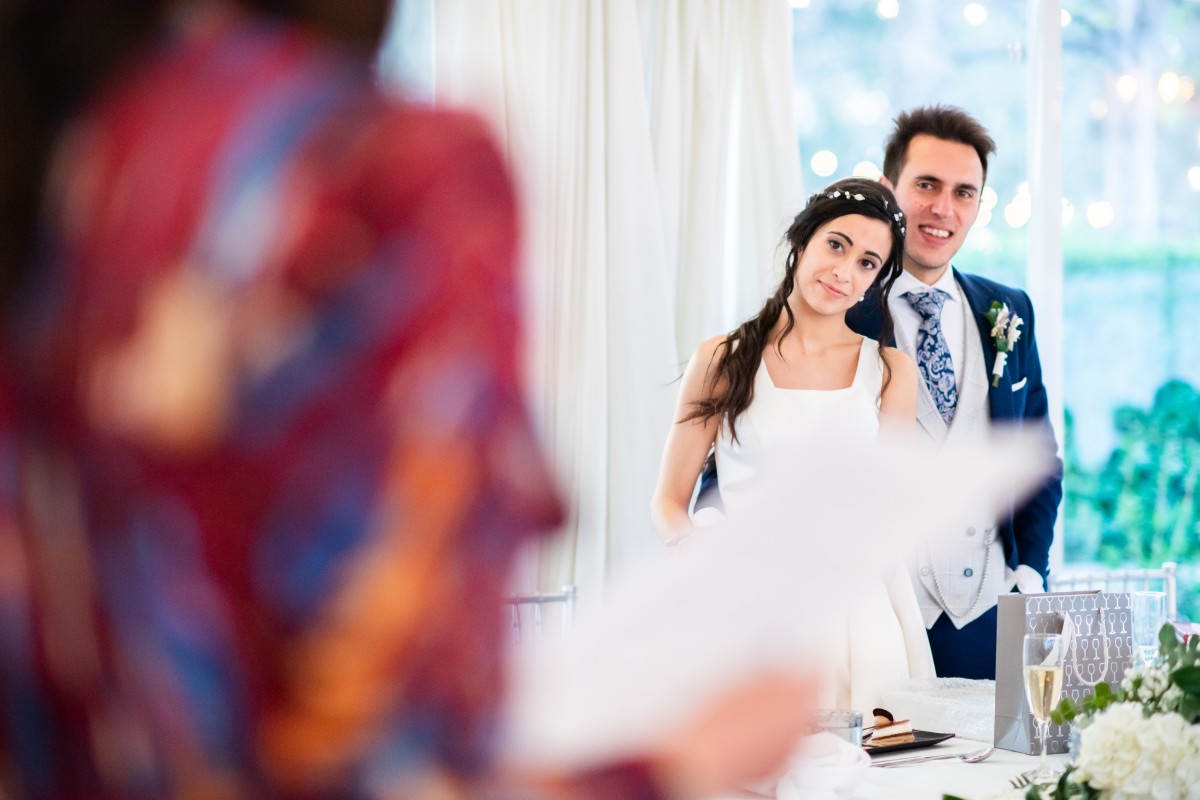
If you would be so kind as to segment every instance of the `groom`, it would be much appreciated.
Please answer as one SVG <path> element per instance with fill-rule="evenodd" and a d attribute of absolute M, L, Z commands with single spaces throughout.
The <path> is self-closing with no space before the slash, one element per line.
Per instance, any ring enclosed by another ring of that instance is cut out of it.
<path fill-rule="evenodd" d="M 996 145 L 984 127 L 966 112 L 950 106 L 928 106 L 901 113 L 886 144 L 882 182 L 891 188 L 907 218 L 903 271 L 892 288 L 887 301 L 895 322 L 896 345 L 914 358 L 921 376 L 916 419 L 922 434 L 941 445 L 982 440 L 993 421 L 1023 421 L 1044 431 L 1047 449 L 1056 451 L 1034 332 L 1033 308 L 1025 292 L 953 268 L 951 262 L 977 217 L 988 164 Z M 939 677 L 995 678 L 997 596 L 1015 590 L 1025 593 L 1044 592 L 1053 527 L 1062 493 L 1061 460 L 1056 471 L 1031 499 L 997 521 L 983 512 L 965 517 L 949 536 L 937 539 L 937 549 L 925 548 L 917 556 L 913 578 Z M 882 321 L 870 294 L 847 315 L 847 323 L 859 333 L 878 339 Z M 1006 341 L 998 341 L 989 314 L 995 303 L 1007 310 Z M 930 486 L 929 502 L 938 501 L 938 487 Z"/>
<path fill-rule="evenodd" d="M 895 344 L 914 358 L 921 374 L 916 421 L 923 435 L 942 445 L 982 440 L 993 421 L 1025 422 L 1043 430 L 1047 449 L 1056 452 L 1034 332 L 1033 310 L 1026 292 L 954 269 L 950 264 L 977 217 L 994 141 L 979 122 L 957 107 L 928 106 L 901 113 L 886 144 L 882 181 L 892 189 L 907 218 L 903 271 L 893 286 L 887 301 L 895 322 Z M 1032 498 L 997 521 L 982 511 L 968 516 L 933 548 L 924 548 L 915 559 L 913 579 L 939 677 L 995 678 L 997 596 L 1015 590 L 1026 594 L 1044 591 L 1054 524 L 1062 494 L 1061 460 L 1057 470 Z M 847 322 L 857 333 L 879 339 L 882 325 L 875 288 L 847 314 Z M 1006 308 L 1010 325 L 1019 318 L 1014 347 L 998 360 L 998 346 L 988 314 L 995 302 Z M 696 503 L 697 509 L 720 502 L 713 496 L 717 475 L 710 459 Z M 940 487 L 930 486 L 928 501 L 938 503 Z"/>

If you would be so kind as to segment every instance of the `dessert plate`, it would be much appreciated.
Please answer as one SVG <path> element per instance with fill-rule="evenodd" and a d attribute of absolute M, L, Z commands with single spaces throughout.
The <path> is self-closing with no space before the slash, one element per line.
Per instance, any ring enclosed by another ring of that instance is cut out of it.
<path fill-rule="evenodd" d="M 863 743 L 863 749 L 872 755 L 895 752 L 904 750 L 924 748 L 946 741 L 954 737 L 954 733 L 943 733 L 913 730 L 914 740 L 909 742 L 878 746 L 873 746 L 869 740 Z"/>

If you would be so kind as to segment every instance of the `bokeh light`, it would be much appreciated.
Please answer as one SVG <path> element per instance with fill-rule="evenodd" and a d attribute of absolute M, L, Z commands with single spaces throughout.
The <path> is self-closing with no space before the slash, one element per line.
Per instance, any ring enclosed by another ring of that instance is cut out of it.
<path fill-rule="evenodd" d="M 810 168 L 817 175 L 823 177 L 831 176 L 838 169 L 838 160 L 836 155 L 832 152 L 828 150 L 820 150 L 813 154 L 810 160 Z"/>
<path fill-rule="evenodd" d="M 964 18 L 969 25 L 975 26 L 979 26 L 985 23 L 988 16 L 987 7 L 980 3 L 972 2 L 963 7 L 963 14 Z"/>
<path fill-rule="evenodd" d="M 1086 217 L 1088 222 L 1092 227 L 1097 229 L 1106 227 L 1112 224 L 1115 217 L 1112 205 L 1106 201 L 1098 201 L 1090 204 L 1086 210 Z"/>

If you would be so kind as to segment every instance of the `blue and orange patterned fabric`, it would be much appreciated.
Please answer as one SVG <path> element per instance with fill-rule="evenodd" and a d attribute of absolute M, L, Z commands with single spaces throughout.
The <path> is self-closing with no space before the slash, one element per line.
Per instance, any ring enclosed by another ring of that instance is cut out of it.
<path fill-rule="evenodd" d="M 373 89 L 370 62 L 280 23 L 228 13 L 174 32 L 98 97 L 69 129 L 52 168 L 39 282 L 7 322 L 0 453 L 0 795 L 42 798 L 476 797 L 506 794 L 490 772 L 501 692 L 501 596 L 512 558 L 524 541 L 553 529 L 563 513 L 527 419 L 518 367 L 517 220 L 509 176 L 481 124 L 474 118 L 387 101 Z M 646 771 L 634 767 L 561 783 L 562 794 L 581 797 L 650 796 Z"/>

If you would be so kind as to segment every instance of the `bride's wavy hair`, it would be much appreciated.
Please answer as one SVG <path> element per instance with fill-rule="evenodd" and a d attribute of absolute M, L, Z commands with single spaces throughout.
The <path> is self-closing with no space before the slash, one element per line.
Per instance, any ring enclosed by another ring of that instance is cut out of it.
<path fill-rule="evenodd" d="M 892 246 L 888 257 L 876 276 L 864 302 L 876 303 L 883 322 L 876 338 L 885 345 L 893 339 L 894 327 L 887 301 L 888 293 L 901 271 L 905 234 L 905 219 L 891 191 L 878 181 L 847 177 L 812 195 L 790 225 L 783 240 L 789 248 L 782 282 L 758 313 L 729 334 L 712 356 L 716 361 L 706 398 L 697 402 L 683 421 L 721 416 L 728 421 L 732 438 L 737 441 L 736 420 L 751 404 L 755 377 L 772 328 L 783 313 L 788 319 L 773 343 L 780 353 L 783 340 L 794 327 L 795 321 L 788 299 L 793 290 L 799 256 L 818 229 L 831 220 L 848 215 L 858 215 L 888 223 L 892 236 Z M 890 380 L 890 370 L 880 351 L 884 388 Z"/>

